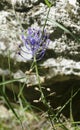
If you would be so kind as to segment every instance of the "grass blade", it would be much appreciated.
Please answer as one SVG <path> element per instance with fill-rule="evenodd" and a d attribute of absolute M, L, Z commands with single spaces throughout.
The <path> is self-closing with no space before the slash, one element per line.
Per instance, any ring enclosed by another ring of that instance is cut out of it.
<path fill-rule="evenodd" d="M 67 33 L 71 35 L 73 38 L 79 42 L 80 42 L 80 39 L 77 37 L 70 31 L 65 27 L 59 23 L 50 18 L 46 19 L 55 25 L 63 30 Z"/>
<path fill-rule="evenodd" d="M 5 81 L 0 83 L 0 86 L 4 85 L 15 82 L 25 78 L 26 77 L 23 77 L 19 78 L 11 80 Z"/>
<path fill-rule="evenodd" d="M 49 0 L 44 0 L 46 4 L 49 8 L 53 5 L 52 4 Z"/>

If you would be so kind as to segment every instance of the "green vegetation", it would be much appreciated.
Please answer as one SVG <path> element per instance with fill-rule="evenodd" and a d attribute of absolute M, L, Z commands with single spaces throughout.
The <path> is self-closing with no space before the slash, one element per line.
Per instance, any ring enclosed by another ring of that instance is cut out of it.
<path fill-rule="evenodd" d="M 73 113 L 72 103 L 74 99 L 75 96 L 79 93 L 80 89 L 80 87 L 74 94 L 73 91 L 73 87 L 71 91 L 71 96 L 63 106 L 61 106 L 55 110 L 54 110 L 50 104 L 47 100 L 43 90 L 43 88 L 41 85 L 39 73 L 36 57 L 35 55 L 33 60 L 29 71 L 30 72 L 35 72 L 36 74 L 37 79 L 38 83 L 38 90 L 40 93 L 40 102 L 44 105 L 45 109 L 44 111 L 38 107 L 35 106 L 28 102 L 24 94 L 25 83 L 20 83 L 19 81 L 26 78 L 27 81 L 27 77 L 25 77 L 14 79 L 13 78 L 10 72 L 9 79 L 10 80 L 6 80 L 5 76 L 3 74 L 0 84 L 0 98 L 1 104 L 3 107 L 2 111 L 4 111 L 4 113 L 2 113 L 3 117 L 2 117 L 0 113 L 0 130 L 80 130 L 80 126 L 79 128 L 80 123 L 79 121 L 77 122 L 74 120 Z M 43 28 L 43 30 L 45 29 L 47 22 L 48 21 L 52 22 L 52 23 L 57 25 L 58 27 L 66 32 L 71 35 L 74 39 L 79 41 L 72 32 L 71 32 L 65 27 L 59 23 L 54 21 L 48 17 L 50 10 L 51 6 L 55 6 L 50 1 L 46 0 L 45 1 L 45 2 L 49 9 L 47 14 Z M 69 119 L 63 115 L 62 111 L 66 108 L 67 105 L 71 106 L 70 107 L 69 112 L 70 110 L 70 117 Z M 7 92 L 7 85 L 12 88 L 11 95 L 11 100 Z M 8 62 L 9 70 L 11 73 L 10 55 L 8 57 Z M 18 88 L 18 93 L 15 93 L 14 88 L 14 83 L 16 83 Z M 8 114 L 7 118 L 6 118 L 5 114 Z M 33 95 L 35 94 L 33 93 L 32 93 Z"/>

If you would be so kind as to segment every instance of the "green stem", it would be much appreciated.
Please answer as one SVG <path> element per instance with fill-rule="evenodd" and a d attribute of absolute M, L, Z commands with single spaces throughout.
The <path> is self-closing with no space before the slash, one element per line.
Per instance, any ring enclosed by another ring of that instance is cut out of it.
<path fill-rule="evenodd" d="M 55 130 L 53 122 L 51 116 L 52 111 L 50 107 L 47 102 L 43 92 L 41 84 L 39 75 L 38 70 L 37 64 L 36 57 L 34 57 L 35 67 L 36 74 L 38 82 L 39 90 L 41 94 L 41 100 L 47 109 L 48 110 L 47 113 L 52 126 L 53 130 Z"/>
<path fill-rule="evenodd" d="M 41 99 L 45 105 L 45 102 L 44 93 L 43 93 L 40 81 L 39 72 L 38 74 L 38 69 L 36 61 L 36 58 L 34 57 L 35 69 L 38 82 L 39 88 L 39 90 L 41 94 Z"/>
<path fill-rule="evenodd" d="M 50 7 L 49 7 L 47 15 L 45 21 L 43 28 L 43 31 L 42 31 L 44 34 L 44 31 L 47 21 L 50 10 Z"/>

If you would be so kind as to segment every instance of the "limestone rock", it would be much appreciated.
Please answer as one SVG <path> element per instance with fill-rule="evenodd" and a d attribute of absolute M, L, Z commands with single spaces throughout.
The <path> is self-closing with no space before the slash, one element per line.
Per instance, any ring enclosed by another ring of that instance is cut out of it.
<path fill-rule="evenodd" d="M 39 73 L 41 80 L 41 84 L 43 88 L 44 93 L 47 97 L 48 100 L 51 101 L 51 105 L 55 108 L 59 106 L 62 106 L 70 97 L 72 88 L 74 89 L 74 93 L 79 89 L 80 85 L 80 31 L 80 11 L 79 2 L 76 0 L 72 3 L 71 0 L 69 0 L 65 2 L 62 0 L 56 0 L 55 4 L 51 7 L 49 14 L 47 23 L 45 27 L 50 34 L 50 43 L 43 59 L 42 60 L 38 62 L 39 72 Z M 22 31 L 23 29 L 27 30 L 28 27 L 37 27 L 42 29 L 45 22 L 45 19 L 47 15 L 48 9 L 47 5 L 44 4 L 44 2 L 35 0 L 36 1 L 30 1 L 20 0 L 11 1 L 7 0 L 1 0 L 0 5 L 0 62 L 1 60 L 0 67 L 0 76 L 5 75 L 5 79 L 9 81 L 9 74 L 11 74 L 12 78 L 16 78 L 19 76 L 23 76 L 28 77 L 28 79 L 25 84 L 24 93 L 25 97 L 30 101 L 33 103 L 33 100 L 38 100 L 39 102 L 40 94 L 40 93 L 38 89 L 38 84 L 35 72 L 31 72 L 30 75 L 24 72 L 29 71 L 32 62 L 26 61 L 17 54 L 18 48 L 18 46 L 22 43 L 21 38 Z M 78 105 L 80 100 L 80 96 L 78 95 L 77 95 L 74 102 L 73 107 L 76 103 L 76 107 L 80 110 L 80 105 Z M 14 87 L 16 88 L 19 83 L 19 82 L 13 83 Z M 77 113 L 79 116 L 80 112 L 80 111 L 76 111 L 74 115 L 74 117 Z M 25 81 L 26 80 L 21 81 L 21 85 L 23 81 L 24 83 Z M 11 87 L 7 84 L 7 88 Z M 19 91 L 15 89 L 16 93 Z M 48 96 L 52 93 L 54 93 L 50 96 Z M 9 91 L 11 92 L 10 88 Z M 12 9 L 14 8 L 15 10 Z M 10 66 L 9 64 L 10 61 Z M 7 70 L 10 69 L 9 71 Z M 40 106 L 40 101 L 39 104 Z"/>

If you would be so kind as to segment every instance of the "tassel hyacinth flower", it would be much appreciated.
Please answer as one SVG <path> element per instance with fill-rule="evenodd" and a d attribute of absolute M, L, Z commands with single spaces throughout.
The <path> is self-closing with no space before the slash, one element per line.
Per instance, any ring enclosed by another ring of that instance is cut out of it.
<path fill-rule="evenodd" d="M 27 60 L 33 60 L 35 56 L 36 60 L 38 60 L 42 59 L 42 58 L 44 55 L 49 43 L 49 36 L 47 32 L 45 31 L 42 32 L 41 30 L 32 28 L 28 28 L 28 30 L 26 34 L 27 35 L 22 34 L 22 42 L 23 42 L 19 47 L 19 55 L 20 55 Z"/>

